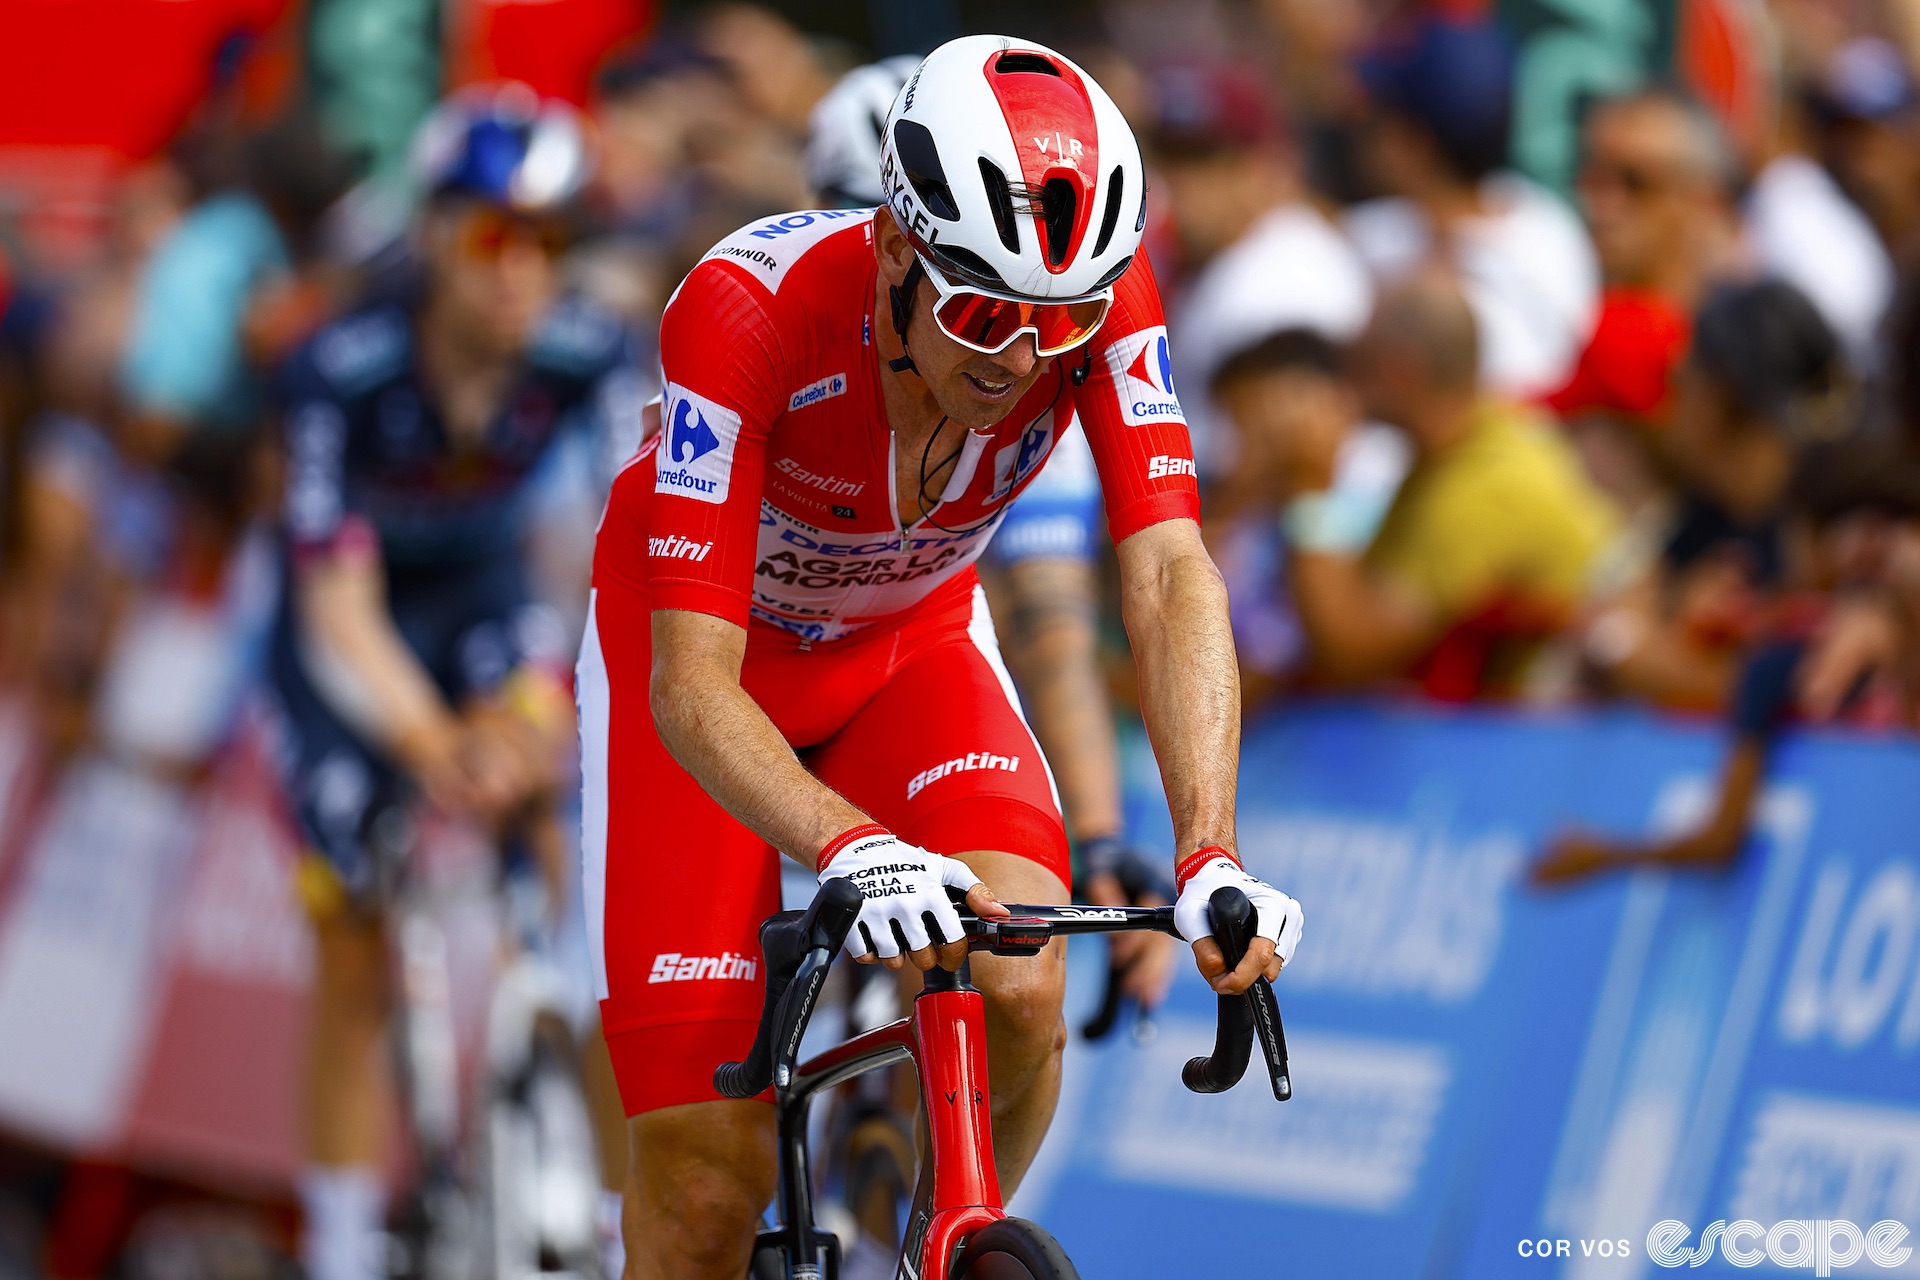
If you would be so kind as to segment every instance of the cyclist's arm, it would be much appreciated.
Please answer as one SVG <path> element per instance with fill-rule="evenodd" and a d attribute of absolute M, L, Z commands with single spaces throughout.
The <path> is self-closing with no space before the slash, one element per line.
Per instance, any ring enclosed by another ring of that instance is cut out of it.
<path fill-rule="evenodd" d="M 331 384 L 320 374 L 308 349 L 289 362 L 290 403 L 285 417 L 287 476 L 283 513 L 293 567 L 291 583 L 301 661 L 322 699 L 350 728 L 387 751 L 419 779 L 437 804 L 456 805 L 465 801 L 454 781 L 453 760 L 459 748 L 458 724 L 428 674 L 399 636 L 389 611 L 377 532 L 354 508 L 348 478 L 352 425 Z"/>
<path fill-rule="evenodd" d="M 1142 715 L 1159 764 L 1180 850 L 1218 847 L 1237 857 L 1235 798 L 1240 740 L 1240 703 L 1238 670 L 1229 622 L 1224 581 L 1203 547 L 1196 521 L 1183 518 L 1159 522 L 1128 536 L 1117 545 L 1123 614 L 1139 671 Z M 1201 974 L 1223 994 L 1238 994 L 1263 975 L 1273 977 L 1279 964 L 1273 939 L 1256 935 L 1239 965 L 1229 975 L 1219 944 L 1209 935 L 1192 943 Z"/>
<path fill-rule="evenodd" d="M 819 852 L 837 835 L 873 820 L 808 772 L 772 721 L 739 683 L 746 643 L 746 629 L 725 619 L 689 610 L 661 609 L 652 613 L 652 659 L 649 698 L 656 727 L 671 754 L 730 815 L 812 871 Z"/>
<path fill-rule="evenodd" d="M 1097 583 L 1094 566 L 1085 559 L 1036 555 L 1022 559 L 986 576 L 993 611 L 1003 635 L 1003 649 L 1010 671 L 1025 696 L 1027 714 L 1054 774 L 1068 828 L 1078 842 L 1119 833 L 1122 826 L 1116 740 L 1098 665 L 1095 614 Z"/>
<path fill-rule="evenodd" d="M 292 582 L 304 665 L 318 692 L 336 714 L 363 736 L 386 749 L 423 783 L 437 804 L 464 807 L 454 767 L 461 743 L 461 724 L 420 662 L 402 640 L 387 609 L 384 576 L 378 557 L 371 549 L 338 549 L 303 557 Z"/>
<path fill-rule="evenodd" d="M 1174 824 L 1176 847 L 1184 851 L 1215 845 L 1235 852 L 1235 794 L 1240 731 L 1238 672 L 1228 617 L 1225 583 L 1202 545 L 1198 525 L 1186 518 L 1151 525 L 1118 543 L 1122 613 L 1139 671 L 1142 715 L 1158 760 Z"/>

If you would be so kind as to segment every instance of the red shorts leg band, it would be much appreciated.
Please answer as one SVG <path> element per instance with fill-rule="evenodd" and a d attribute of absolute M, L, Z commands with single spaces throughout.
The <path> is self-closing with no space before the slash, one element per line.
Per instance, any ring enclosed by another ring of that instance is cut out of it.
<path fill-rule="evenodd" d="M 721 1063 L 743 1059 L 749 1051 L 758 1021 L 726 1018 L 639 1027 L 605 1036 L 625 1113 L 631 1117 L 670 1106 L 725 1100 L 713 1087 L 713 1071 Z M 771 1090 L 758 1100 L 771 1102 Z"/>

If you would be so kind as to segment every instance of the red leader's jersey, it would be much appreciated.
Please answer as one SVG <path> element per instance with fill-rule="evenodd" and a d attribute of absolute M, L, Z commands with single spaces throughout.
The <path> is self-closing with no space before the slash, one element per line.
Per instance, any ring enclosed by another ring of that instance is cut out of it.
<path fill-rule="evenodd" d="M 677 290 L 663 316 L 661 346 L 665 386 L 662 425 L 615 482 L 596 557 L 596 584 L 611 572 L 646 589 L 654 607 L 701 611 L 747 626 L 757 643 L 813 645 L 965 599 L 975 579 L 972 569 L 1004 513 L 1075 423 L 1085 432 L 1098 467 L 1111 535 L 1116 542 L 1152 523 L 1199 514 L 1193 459 L 1183 414 L 1173 390 L 1161 301 L 1144 254 L 1119 280 L 1108 320 L 1086 349 L 1062 355 L 998 425 L 986 432 L 951 432 L 937 443 L 935 462 L 957 447 L 960 458 L 931 514 L 903 530 L 896 514 L 894 439 L 883 405 L 874 311 L 877 266 L 870 211 L 807 211 L 749 225 L 714 247 Z"/>

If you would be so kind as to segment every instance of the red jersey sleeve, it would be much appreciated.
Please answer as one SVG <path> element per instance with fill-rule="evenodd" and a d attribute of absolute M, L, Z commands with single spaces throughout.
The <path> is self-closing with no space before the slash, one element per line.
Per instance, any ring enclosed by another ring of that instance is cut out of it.
<path fill-rule="evenodd" d="M 769 292 L 741 278 L 733 264 L 709 260 L 696 267 L 670 301 L 662 320 L 661 353 L 664 381 L 661 430 L 656 448 L 646 546 L 653 606 L 707 613 L 747 625 L 764 477 L 764 444 L 776 410 L 781 355 Z"/>
<path fill-rule="evenodd" d="M 1096 462 L 1104 495 L 1110 536 L 1115 543 L 1153 524 L 1182 517 L 1198 520 L 1199 504 L 1195 466 L 1185 418 L 1173 386 L 1165 318 L 1150 264 L 1144 250 L 1116 284 L 1114 304 L 1090 352 L 1089 375 L 1074 400 Z"/>

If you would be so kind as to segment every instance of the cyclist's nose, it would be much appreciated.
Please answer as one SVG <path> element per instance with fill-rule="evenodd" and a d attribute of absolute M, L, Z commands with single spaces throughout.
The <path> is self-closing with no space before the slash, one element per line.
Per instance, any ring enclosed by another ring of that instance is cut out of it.
<path fill-rule="evenodd" d="M 1036 339 L 1032 333 L 1022 333 L 1008 346 L 991 358 L 998 368 L 1014 380 L 1025 378 L 1039 362 Z"/>

